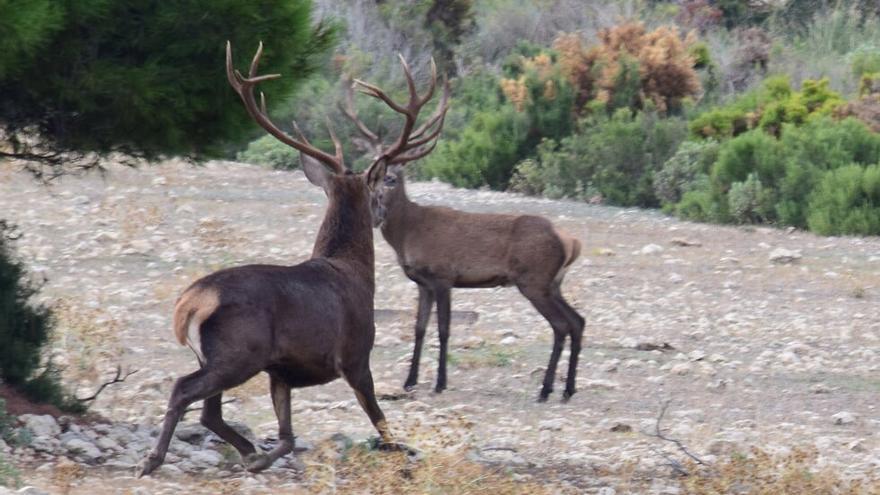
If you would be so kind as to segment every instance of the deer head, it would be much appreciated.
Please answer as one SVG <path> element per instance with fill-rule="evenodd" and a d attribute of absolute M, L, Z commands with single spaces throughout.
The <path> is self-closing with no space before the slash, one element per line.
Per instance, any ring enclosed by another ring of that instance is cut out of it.
<path fill-rule="evenodd" d="M 360 135 L 357 141 L 359 148 L 374 157 L 374 164 L 384 161 L 385 165 L 382 170 L 377 169 L 373 171 L 377 182 L 371 188 L 371 207 L 374 227 L 381 227 L 393 201 L 401 196 L 405 199 L 403 188 L 403 168 L 406 163 L 422 158 L 433 151 L 441 132 L 449 105 L 450 88 L 448 80 L 444 77 L 443 92 L 436 109 L 418 128 L 415 127 L 421 107 L 430 100 L 435 90 L 436 82 L 436 66 L 432 58 L 431 63 L 431 83 L 425 95 L 418 96 L 409 66 L 401 55 L 400 60 L 405 74 L 409 93 L 409 100 L 406 106 L 396 103 L 378 88 L 357 79 L 347 89 L 344 102 L 340 106 L 341 110 L 355 125 Z M 382 101 L 395 111 L 405 116 L 405 121 L 399 137 L 390 145 L 384 144 L 379 134 L 370 130 L 358 116 L 354 105 L 353 90 L 356 86 L 362 92 Z"/>

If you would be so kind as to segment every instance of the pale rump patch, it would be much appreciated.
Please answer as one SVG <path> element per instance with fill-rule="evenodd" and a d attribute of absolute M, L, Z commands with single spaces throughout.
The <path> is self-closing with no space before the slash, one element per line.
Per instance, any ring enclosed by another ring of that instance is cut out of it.
<path fill-rule="evenodd" d="M 556 229 L 554 229 L 564 249 L 564 261 L 560 269 L 555 278 L 556 280 L 561 282 L 567 270 L 575 260 L 579 257 L 581 249 L 581 242 L 563 231 Z"/>
<path fill-rule="evenodd" d="M 201 324 L 212 315 L 219 305 L 219 296 L 215 289 L 209 288 L 191 287 L 182 294 L 175 306 L 173 318 L 175 335 L 180 345 L 188 345 L 196 354 L 200 362 L 204 363 L 204 357 L 200 351 L 200 344 L 199 329 Z M 198 342 L 193 342 L 193 336 Z"/>

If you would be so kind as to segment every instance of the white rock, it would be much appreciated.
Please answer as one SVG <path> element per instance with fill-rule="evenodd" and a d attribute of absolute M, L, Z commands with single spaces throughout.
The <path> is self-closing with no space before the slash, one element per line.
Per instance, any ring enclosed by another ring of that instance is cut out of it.
<path fill-rule="evenodd" d="M 217 466 L 223 462 L 223 457 L 219 452 L 212 450 L 194 450 L 190 456 L 190 461 L 198 467 Z"/>
<path fill-rule="evenodd" d="M 798 262 L 802 257 L 800 250 L 790 250 L 782 248 L 777 248 L 770 253 L 769 258 L 769 262 L 777 264 L 790 264 Z"/>
<path fill-rule="evenodd" d="M 80 438 L 74 438 L 63 442 L 63 447 L 70 453 L 88 462 L 97 462 L 102 456 L 101 451 L 93 444 Z"/>
<path fill-rule="evenodd" d="M 61 429 L 54 417 L 50 415 L 43 415 L 25 414 L 18 417 L 23 422 L 25 427 L 26 427 L 32 432 L 34 437 L 55 437 L 61 433 Z"/>
<path fill-rule="evenodd" d="M 557 431 L 561 431 L 568 423 L 564 418 L 553 418 L 555 419 L 544 420 L 539 423 L 539 430 Z"/>
<path fill-rule="evenodd" d="M 671 374 L 684 376 L 690 373 L 692 369 L 691 363 L 678 363 L 671 367 L 669 371 Z"/>
<path fill-rule="evenodd" d="M 644 246 L 640 249 L 632 253 L 638 255 L 649 255 L 661 253 L 664 249 L 659 245 L 651 243 Z"/>
<path fill-rule="evenodd" d="M 846 425 L 853 424 L 857 418 L 855 414 L 846 411 L 842 411 L 832 416 L 832 419 L 835 425 Z"/>

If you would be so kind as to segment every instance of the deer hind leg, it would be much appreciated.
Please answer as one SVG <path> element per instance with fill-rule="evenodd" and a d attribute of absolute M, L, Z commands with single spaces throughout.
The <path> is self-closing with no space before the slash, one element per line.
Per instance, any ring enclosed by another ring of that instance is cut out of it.
<path fill-rule="evenodd" d="M 222 417 L 222 392 L 203 400 L 204 404 L 201 417 L 201 424 L 216 434 L 222 439 L 231 445 L 239 452 L 240 456 L 244 459 L 256 452 L 254 445 L 247 439 L 231 427 Z"/>
<path fill-rule="evenodd" d="M 557 285 L 554 292 L 555 299 L 557 304 L 568 319 L 570 332 L 570 351 L 569 366 L 563 400 L 568 400 L 576 391 L 575 385 L 577 369 L 585 322 L 584 318 L 567 303 Z"/>
<path fill-rule="evenodd" d="M 290 403 L 291 391 L 288 385 L 274 374 L 270 374 L 270 388 L 274 408 L 279 425 L 279 442 L 273 450 L 266 454 L 253 454 L 245 459 L 248 471 L 255 473 L 263 470 L 269 467 L 279 458 L 293 451 L 294 445 L 294 439 L 291 422 L 291 407 Z"/>
<path fill-rule="evenodd" d="M 195 401 L 208 398 L 216 395 L 224 389 L 223 384 L 218 376 L 206 368 L 202 368 L 197 371 L 178 379 L 174 386 L 164 420 L 163 427 L 156 445 L 149 455 L 139 463 L 137 473 L 138 477 L 149 474 L 162 464 L 166 455 L 172 435 L 177 424 L 181 418 L 186 408 Z"/>
<path fill-rule="evenodd" d="M 415 340 L 413 354 L 409 373 L 404 385 L 404 389 L 408 391 L 412 390 L 416 385 L 418 381 L 418 374 L 420 357 L 427 326 L 430 318 L 431 309 L 434 303 L 434 295 L 432 290 L 428 287 L 418 283 L 419 295 L 417 317 L 415 327 Z"/>
<path fill-rule="evenodd" d="M 361 369 L 345 373 L 344 374 L 346 380 L 352 388 L 360 405 L 368 416 L 371 422 L 378 432 L 383 443 L 393 443 L 393 438 L 387 425 L 384 414 L 379 406 L 375 395 L 373 379 L 368 364 Z"/>
<path fill-rule="evenodd" d="M 447 383 L 447 368 L 448 342 L 450 334 L 451 302 L 451 289 L 447 288 L 443 288 L 436 291 L 438 323 L 438 331 L 440 347 L 438 363 L 438 369 L 435 392 L 439 393 L 446 389 Z"/>
<path fill-rule="evenodd" d="M 552 392 L 558 361 L 562 351 L 566 337 L 571 333 L 569 320 L 565 311 L 558 303 L 552 292 L 544 289 L 536 290 L 526 286 L 518 286 L 521 292 L 550 324 L 554 333 L 554 340 L 550 358 L 546 371 L 539 397 L 539 402 L 544 402 Z"/>

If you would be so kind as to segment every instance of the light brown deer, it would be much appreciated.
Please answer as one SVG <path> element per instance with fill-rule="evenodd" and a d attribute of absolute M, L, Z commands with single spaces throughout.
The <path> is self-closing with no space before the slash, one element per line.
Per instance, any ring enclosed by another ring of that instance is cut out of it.
<path fill-rule="evenodd" d="M 355 174 L 344 165 L 340 142 L 330 129 L 336 152 L 331 155 L 311 145 L 294 124 L 299 139 L 286 134 L 269 119 L 262 94 L 260 104 L 254 96 L 254 86 L 281 75 L 256 75 L 263 45 L 256 51 L 247 78 L 232 68 L 231 46 L 227 44 L 227 75 L 230 84 L 240 96 L 250 116 L 270 134 L 311 159 L 301 161 L 308 180 L 324 189 L 329 203 L 314 246 L 311 259 L 295 266 L 249 265 L 220 270 L 196 281 L 182 293 L 174 309 L 174 333 L 181 344 L 190 345 L 198 359 L 201 369 L 176 380 L 156 446 L 138 467 L 140 477 L 155 470 L 164 460 L 174 429 L 189 404 L 203 399 L 201 423 L 238 450 L 249 471 L 261 471 L 294 448 L 290 403 L 290 388 L 318 385 L 343 377 L 353 389 L 360 404 L 381 436 L 383 448 L 401 448 L 392 438 L 374 392 L 369 360 L 374 340 L 374 254 L 370 208 L 371 192 L 381 180 L 388 163 L 404 162 L 430 153 L 431 145 L 407 147 L 421 107 L 433 96 L 436 74 L 425 97 L 417 94 L 406 62 L 401 58 L 411 94 L 407 106 L 387 102 L 406 118 L 396 147 L 392 146 L 362 174 Z M 263 370 L 269 374 L 271 395 L 279 426 L 278 445 L 266 454 L 257 454 L 253 444 L 230 427 L 222 418 L 221 401 L 223 391 L 241 384 Z"/>
<path fill-rule="evenodd" d="M 563 399 L 567 401 L 575 392 L 576 373 L 585 320 L 567 303 L 561 292 L 561 284 L 567 270 L 580 254 L 581 245 L 578 240 L 557 229 L 544 217 L 525 215 L 477 214 L 436 206 L 424 206 L 410 201 L 406 194 L 403 167 L 390 164 L 380 187 L 373 190 L 373 224 L 380 228 L 383 236 L 396 252 L 398 261 L 407 276 L 417 284 L 419 293 L 414 348 L 410 369 L 404 388 L 410 391 L 417 383 L 421 350 L 432 307 L 436 301 L 440 350 L 435 392 L 446 389 L 447 379 L 446 367 L 448 347 L 452 288 L 480 288 L 515 285 L 550 324 L 554 332 L 554 343 L 538 401 L 545 401 L 552 391 L 556 368 L 566 337 L 571 339 L 568 373 Z M 369 144 L 367 151 L 384 149 L 381 140 L 359 120 L 350 98 L 346 98 L 345 112 Z M 431 117 L 443 120 L 442 114 Z"/>

